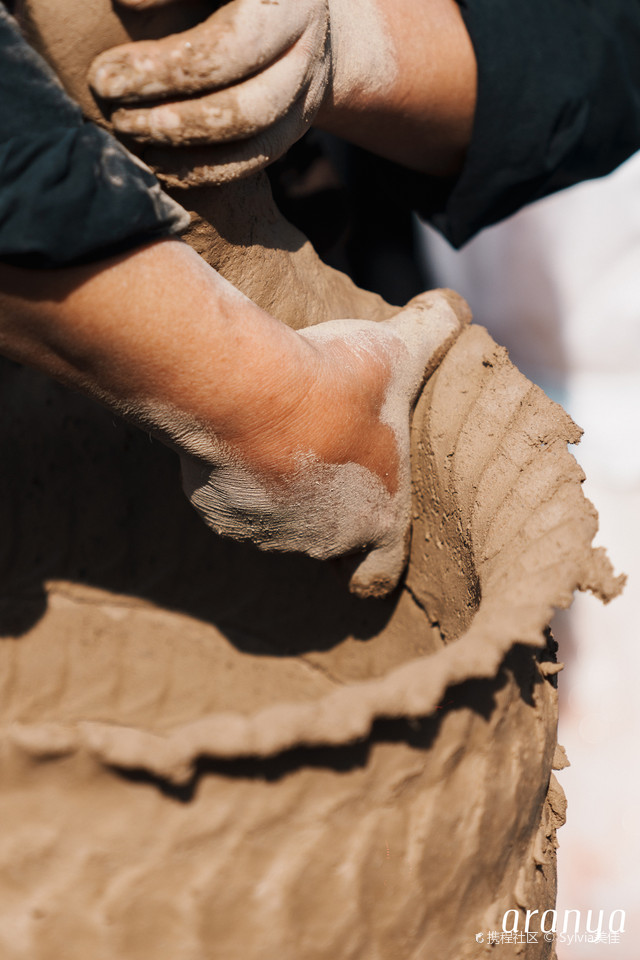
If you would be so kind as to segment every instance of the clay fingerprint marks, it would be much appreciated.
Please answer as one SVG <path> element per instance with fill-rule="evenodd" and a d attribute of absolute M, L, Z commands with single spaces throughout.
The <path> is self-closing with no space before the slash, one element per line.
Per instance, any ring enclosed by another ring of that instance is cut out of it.
<path fill-rule="evenodd" d="M 416 480 L 416 499 L 420 515 L 416 521 L 408 587 L 432 618 L 430 591 L 446 599 L 441 609 L 454 608 L 446 640 L 458 639 L 434 654 L 393 667 L 380 679 L 343 685 L 309 702 L 285 701 L 241 714 L 236 711 L 210 713 L 193 722 L 177 723 L 161 732 L 116 722 L 110 717 L 101 722 L 30 724 L 30 754 L 45 757 L 54 749 L 81 750 L 105 765 L 145 769 L 177 784 L 189 782 L 199 757 L 270 757 L 298 745 L 348 744 L 369 734 L 377 717 L 425 717 L 436 711 L 450 685 L 475 677 L 493 678 L 514 642 L 540 643 L 554 605 L 567 604 L 575 587 L 597 588 L 604 597 L 614 595 L 619 586 L 602 554 L 589 546 L 595 525 L 593 509 L 582 496 L 579 472 L 564 445 L 578 434 L 564 413 L 515 374 L 511 365 L 482 328 L 471 328 L 463 332 L 429 382 L 416 412 L 413 442 L 418 468 L 427 472 Z M 477 434 L 489 430 L 494 434 L 490 455 L 477 440 Z M 27 726 L 12 737 L 24 745 Z M 435 568 L 436 592 L 431 567 Z"/>
<path fill-rule="evenodd" d="M 410 562 L 406 582 L 409 589 L 427 611 L 432 621 L 436 621 L 447 641 L 460 637 L 469 626 L 477 606 L 477 583 L 467 532 L 463 524 L 456 494 L 453 462 L 459 434 L 484 382 L 473 326 L 461 336 L 428 384 L 417 405 L 412 430 L 413 523 Z"/>
<path fill-rule="evenodd" d="M 616 595 L 623 581 L 611 582 L 611 567 L 604 557 L 593 550 L 590 544 L 597 529 L 597 513 L 582 493 L 581 484 L 585 476 L 566 446 L 579 440 L 581 432 L 561 408 L 514 370 L 505 358 L 495 367 L 496 395 L 505 406 L 501 434 L 497 430 L 492 450 L 474 485 L 470 506 L 475 560 L 485 604 L 504 604 L 505 597 L 523 612 L 521 631 L 526 630 L 525 608 L 531 616 L 529 637 L 543 627 L 553 608 L 570 606 L 574 589 L 584 585 L 586 571 L 598 566 L 599 572 L 593 579 L 600 594 Z M 521 381 L 520 396 L 509 388 L 516 378 Z M 537 615 L 532 614 L 536 603 L 540 606 Z"/>
<path fill-rule="evenodd" d="M 528 389 L 519 404 L 515 405 L 502 433 L 497 439 L 492 457 L 486 464 L 478 482 L 473 510 L 474 520 L 474 544 L 479 563 L 488 559 L 506 544 L 513 531 L 512 517 L 517 517 L 527 502 L 533 507 L 546 497 L 543 490 L 563 482 L 573 484 L 579 492 L 584 475 L 572 456 L 567 451 L 565 444 L 577 442 L 581 433 L 567 415 L 532 384 L 528 384 Z"/>
<path fill-rule="evenodd" d="M 430 571 L 424 568 L 429 552 L 421 545 L 432 540 L 432 530 L 442 529 L 442 517 L 456 516 L 459 545 L 462 557 L 469 550 L 482 598 L 472 631 L 492 621 L 503 624 L 505 644 L 509 637 L 541 642 L 541 631 L 555 607 L 569 605 L 575 588 L 585 585 L 604 596 L 612 596 L 620 589 L 621 581 L 612 578 L 610 563 L 590 546 L 597 527 L 596 513 L 581 491 L 583 474 L 565 445 L 577 442 L 581 433 L 565 412 L 512 366 L 504 349 L 496 345 L 482 328 L 474 327 L 462 336 L 435 375 L 422 426 L 432 455 L 423 465 L 443 477 L 438 488 L 439 512 L 424 510 L 414 526 L 414 562 L 407 582 L 416 596 L 428 605 L 434 591 L 429 586 Z"/>

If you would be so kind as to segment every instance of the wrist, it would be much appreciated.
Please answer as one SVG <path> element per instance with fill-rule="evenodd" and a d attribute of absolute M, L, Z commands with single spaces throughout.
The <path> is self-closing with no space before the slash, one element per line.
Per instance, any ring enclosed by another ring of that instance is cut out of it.
<path fill-rule="evenodd" d="M 367 0 L 366 7 L 376 10 L 380 21 L 384 44 L 369 44 L 367 34 L 354 29 L 336 32 L 347 41 L 335 44 L 333 78 L 315 122 L 316 126 L 387 159 L 428 175 L 454 177 L 461 169 L 472 132 L 477 87 L 475 54 L 457 3 L 453 0 Z M 368 61 L 358 54 L 361 36 L 365 39 Z"/>

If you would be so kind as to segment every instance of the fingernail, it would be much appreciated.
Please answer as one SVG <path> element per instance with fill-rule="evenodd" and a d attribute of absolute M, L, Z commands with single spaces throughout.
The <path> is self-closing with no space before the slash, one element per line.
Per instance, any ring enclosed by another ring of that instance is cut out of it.
<path fill-rule="evenodd" d="M 101 96 L 109 98 L 117 98 L 123 95 L 127 89 L 127 77 L 123 75 L 122 68 L 116 68 L 110 65 L 102 65 L 95 72 L 92 79 L 92 84 L 97 93 Z"/>

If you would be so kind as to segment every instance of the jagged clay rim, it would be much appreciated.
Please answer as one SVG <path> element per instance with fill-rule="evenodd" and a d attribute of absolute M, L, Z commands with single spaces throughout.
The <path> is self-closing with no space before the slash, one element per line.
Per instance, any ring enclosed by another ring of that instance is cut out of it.
<path fill-rule="evenodd" d="M 346 685 L 313 702 L 276 704 L 248 716 L 234 712 L 216 713 L 177 727 L 165 735 L 138 728 L 95 721 L 28 723 L 8 723 L 6 734 L 13 745 L 35 758 L 54 758 L 84 751 L 102 764 L 127 769 L 141 769 L 174 783 L 185 783 L 192 777 L 197 760 L 204 755 L 213 758 L 269 757 L 294 747 L 341 746 L 367 737 L 376 718 L 425 718 L 436 710 L 449 687 L 468 680 L 494 678 L 509 650 L 518 642 L 541 648 L 545 643 L 544 631 L 555 609 L 570 607 L 574 589 L 591 590 L 607 602 L 621 590 L 625 578 L 615 578 L 605 552 L 590 546 L 597 529 L 597 514 L 580 491 L 580 508 L 562 524 L 574 529 L 567 548 L 553 565 L 553 578 L 546 577 L 524 597 L 511 581 L 497 600 L 495 588 L 489 587 L 468 630 L 460 638 L 435 654 L 407 662 L 379 679 Z M 560 419 L 555 429 L 557 441 L 576 442 L 579 432 L 567 417 Z M 559 474 L 563 458 L 571 458 L 564 445 L 557 450 Z"/>

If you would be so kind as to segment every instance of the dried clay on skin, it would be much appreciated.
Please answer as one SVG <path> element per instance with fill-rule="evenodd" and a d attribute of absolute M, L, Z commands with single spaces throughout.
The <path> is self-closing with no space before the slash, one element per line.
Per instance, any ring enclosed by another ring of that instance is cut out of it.
<path fill-rule="evenodd" d="M 184 490 L 207 524 L 219 533 L 237 539 L 250 539 L 266 550 L 300 551 L 320 559 L 369 549 L 352 578 L 351 589 L 362 596 L 386 594 L 396 584 L 406 561 L 411 505 L 409 455 L 409 414 L 423 383 L 460 332 L 467 316 L 461 299 L 457 311 L 443 295 L 426 295 L 393 320 L 378 324 L 357 320 L 336 320 L 301 332 L 309 341 L 330 341 L 335 338 L 354 344 L 358 350 L 367 351 L 387 341 L 387 354 L 391 361 L 391 375 L 380 419 L 394 431 L 398 452 L 399 470 L 397 490 L 391 495 L 380 477 L 358 463 L 331 464 L 320 461 L 310 450 L 298 452 L 299 471 L 280 488 L 257 477 L 230 451 L 213 466 L 200 460 L 183 460 Z"/>
<path fill-rule="evenodd" d="M 156 147 L 210 144 L 214 149 L 205 160 L 194 159 L 181 175 L 182 181 L 222 183 L 249 175 L 281 156 L 307 129 L 328 97 L 342 105 L 355 95 L 371 95 L 393 84 L 397 70 L 393 42 L 374 0 L 285 0 L 277 4 L 265 4 L 256 0 L 234 0 L 193 29 L 158 42 L 119 46 L 97 58 L 90 71 L 91 84 L 101 97 L 119 101 L 111 119 L 117 130 Z M 163 168 L 163 154 L 156 155 L 156 162 Z"/>
<path fill-rule="evenodd" d="M 396 54 L 389 30 L 375 0 L 329 0 L 332 56 L 335 67 L 333 81 L 333 95 L 335 100 L 345 99 L 354 93 L 372 94 L 388 88 L 395 80 L 397 75 Z"/>
<path fill-rule="evenodd" d="M 90 71 L 91 84 L 101 97 L 119 101 L 111 119 L 117 131 L 159 146 L 210 144 L 216 147 L 204 163 L 195 162 L 182 179 L 220 183 L 243 177 L 275 160 L 308 129 L 323 101 L 330 77 L 329 16 L 326 0 L 293 0 L 277 4 L 265 4 L 256 0 L 237 0 L 222 7 L 193 29 L 157 42 L 119 46 L 97 58 Z M 225 149 L 218 145 L 228 142 L 232 145 Z"/>

